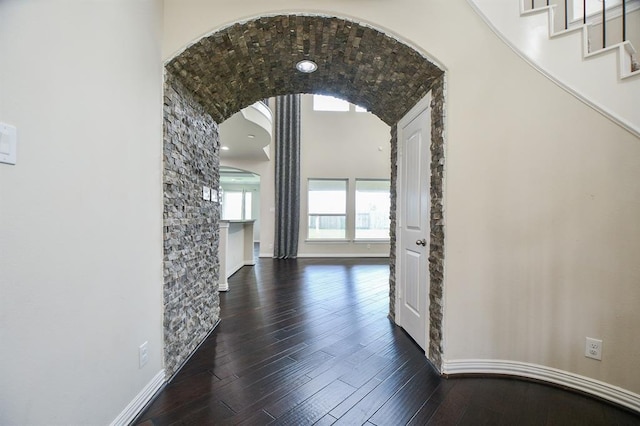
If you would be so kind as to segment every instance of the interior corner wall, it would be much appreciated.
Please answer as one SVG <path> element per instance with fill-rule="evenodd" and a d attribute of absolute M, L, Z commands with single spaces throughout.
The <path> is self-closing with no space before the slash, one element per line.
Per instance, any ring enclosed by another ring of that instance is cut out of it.
<path fill-rule="evenodd" d="M 144 388 L 162 373 L 162 55 L 162 1 L 32 1 L 4 0 L 0 4 L 0 122 L 17 126 L 17 165 L 0 164 L 0 425 L 110 424 Z M 148 363 L 139 368 L 138 347 L 148 342 Z"/>
<path fill-rule="evenodd" d="M 220 316 L 218 287 L 219 279 L 218 243 L 219 235 L 220 204 L 203 198 L 203 187 L 219 188 L 219 147 L 218 126 L 177 79 L 171 73 L 165 72 L 164 118 L 164 322 L 165 366 L 168 376 L 173 375 L 215 326 Z"/>

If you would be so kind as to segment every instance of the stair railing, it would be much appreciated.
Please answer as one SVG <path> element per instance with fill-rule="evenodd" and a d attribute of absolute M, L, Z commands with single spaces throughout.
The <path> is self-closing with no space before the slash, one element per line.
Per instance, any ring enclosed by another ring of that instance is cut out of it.
<path fill-rule="evenodd" d="M 629 14 L 633 11 L 638 9 L 638 3 L 632 0 L 565 0 L 563 5 L 560 0 L 531 0 L 530 4 L 531 10 L 541 7 L 553 5 L 556 5 L 556 17 L 560 18 L 560 14 L 564 13 L 564 30 L 568 30 L 575 23 L 581 19 L 583 25 L 587 25 L 589 21 L 593 22 L 593 19 L 601 18 L 601 34 L 593 34 L 593 43 L 589 45 L 598 45 L 598 48 L 607 48 L 611 44 L 628 41 L 628 36 Z M 607 38 L 607 31 L 608 27 L 611 23 L 606 20 L 621 17 L 621 35 L 620 39 L 616 34 L 611 40 L 612 33 Z M 638 70 L 638 62 L 632 48 L 630 52 L 632 59 L 632 71 Z M 602 4 L 601 9 L 595 4 L 595 1 L 600 1 Z M 582 8 L 582 16 L 580 16 L 580 1 Z M 591 31 L 596 31 L 596 27 L 592 27 Z M 596 41 L 601 35 L 601 40 L 597 42 Z M 561 19 L 559 25 L 563 26 Z M 639 43 L 635 40 L 635 44 Z M 637 48 L 640 46 L 633 46 Z"/>

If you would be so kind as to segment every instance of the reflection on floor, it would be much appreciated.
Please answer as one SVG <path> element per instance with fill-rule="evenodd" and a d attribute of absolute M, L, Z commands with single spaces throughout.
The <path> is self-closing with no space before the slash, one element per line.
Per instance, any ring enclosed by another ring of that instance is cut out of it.
<path fill-rule="evenodd" d="M 414 342 L 388 320 L 388 259 L 309 259 L 287 260 L 260 259 L 255 267 L 244 267 L 230 279 L 231 292 L 221 294 L 222 322 L 174 379 L 139 418 L 138 423 L 145 425 L 190 424 L 197 425 L 212 424 L 371 425 L 435 424 L 452 425 L 639 425 L 640 416 L 585 396 L 541 384 L 502 378 L 469 378 L 443 379 L 432 368 Z"/>

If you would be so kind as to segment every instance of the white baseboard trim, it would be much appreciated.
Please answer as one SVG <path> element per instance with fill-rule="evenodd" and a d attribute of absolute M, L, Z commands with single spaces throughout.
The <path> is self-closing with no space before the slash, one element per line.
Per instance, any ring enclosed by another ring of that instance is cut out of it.
<path fill-rule="evenodd" d="M 244 261 L 242 261 L 236 264 L 231 267 L 227 268 L 227 276 L 230 277 L 243 267 L 245 265 Z"/>
<path fill-rule="evenodd" d="M 636 411 L 640 413 L 640 395 L 618 387 L 587 377 L 557 369 L 540 365 L 521 362 L 504 360 L 470 359 L 464 360 L 447 360 L 443 362 L 442 373 L 448 375 L 473 374 L 488 374 L 516 376 L 538 380 L 555 384 L 589 394 Z"/>
<path fill-rule="evenodd" d="M 159 389 L 165 384 L 165 370 L 161 369 L 152 379 L 140 392 L 114 420 L 112 421 L 111 426 L 126 426 L 133 422 L 135 419 L 151 400 Z"/>

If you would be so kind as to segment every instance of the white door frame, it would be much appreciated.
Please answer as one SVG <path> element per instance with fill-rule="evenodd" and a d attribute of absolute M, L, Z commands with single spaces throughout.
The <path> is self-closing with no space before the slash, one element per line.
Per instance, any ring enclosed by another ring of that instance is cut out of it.
<path fill-rule="evenodd" d="M 402 324 L 401 311 L 401 296 L 400 292 L 402 288 L 402 261 L 401 252 L 403 245 L 402 234 L 401 230 L 402 226 L 402 218 L 404 201 L 402 188 L 404 187 L 402 162 L 403 154 L 402 150 L 403 132 L 403 128 L 424 111 L 430 107 L 432 95 L 431 90 L 397 123 L 397 136 L 396 140 L 397 148 L 396 168 L 397 166 L 396 181 L 396 232 L 395 259 L 396 263 L 395 268 L 396 273 L 395 292 L 395 320 L 397 324 Z M 428 323 L 425 329 L 425 356 L 428 357 L 430 340 L 430 327 Z M 429 291 L 425 294 L 426 299 L 427 319 L 430 315 Z M 426 234 L 427 244 L 427 260 L 430 246 L 430 232 Z M 431 165 L 429 160 L 428 169 L 431 177 Z M 427 277 L 429 276 L 428 263 L 427 266 Z M 429 159 L 431 159 L 431 152 L 429 152 Z"/>

